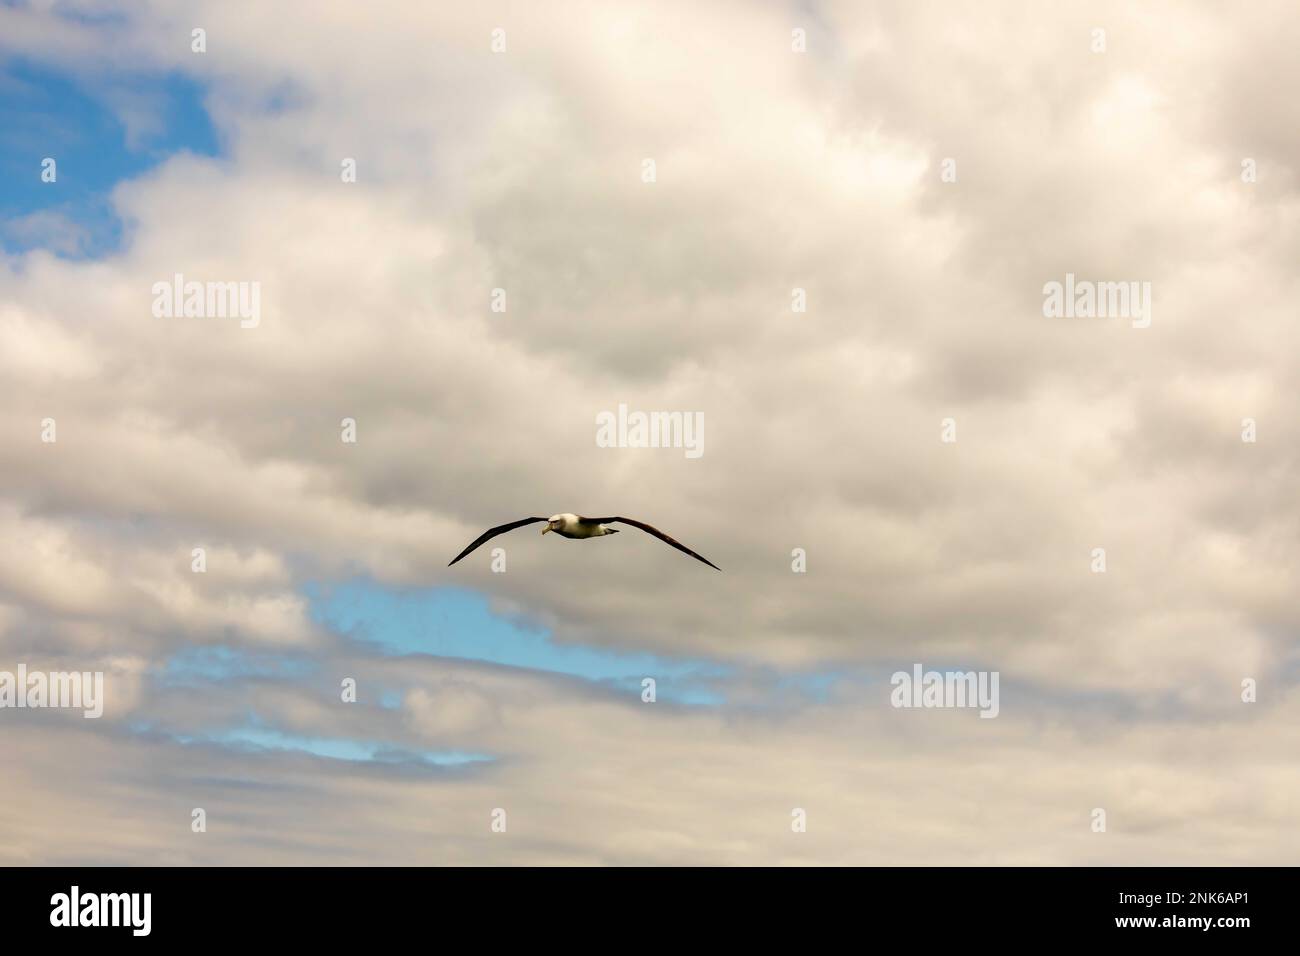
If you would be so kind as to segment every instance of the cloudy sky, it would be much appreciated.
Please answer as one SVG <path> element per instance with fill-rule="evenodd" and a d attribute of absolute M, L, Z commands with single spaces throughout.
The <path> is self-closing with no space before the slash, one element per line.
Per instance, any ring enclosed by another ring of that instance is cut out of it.
<path fill-rule="evenodd" d="M 1300 503 L 1297 499 L 1300 262 L 1300 17 L 1292 4 L 1141 3 L 646 3 L 4 2 L 0 16 L 0 669 L 103 671 L 106 711 L 0 709 L 0 863 L 991 864 L 1295 863 L 1300 856 Z M 721 575 L 636 531 L 585 543 L 518 531 L 455 566 L 447 561 L 487 526 L 558 511 L 640 517 L 720 564 Z M 891 675 L 915 667 L 999 674 L 999 712 L 891 706 Z M 703 451 L 598 446 L 595 418 L 620 406 L 703 417 Z M 1046 316 L 1044 286 L 1077 281 L 1150 283 L 1149 324 L 1123 316 Z M 258 284 L 258 318 L 158 315 L 154 286 L 184 280 Z"/>

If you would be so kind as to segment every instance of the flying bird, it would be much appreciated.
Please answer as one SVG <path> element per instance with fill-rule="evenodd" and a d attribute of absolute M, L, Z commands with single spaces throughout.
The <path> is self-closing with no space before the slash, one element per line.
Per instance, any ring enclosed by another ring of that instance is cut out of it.
<path fill-rule="evenodd" d="M 588 538 L 618 533 L 620 529 L 608 527 L 612 523 L 623 523 L 640 529 L 656 537 L 680 551 L 716 569 L 722 570 L 699 554 L 686 547 L 668 535 L 645 523 L 625 517 L 586 518 L 570 513 L 561 513 L 548 518 L 529 517 L 491 528 L 476 539 L 448 564 L 449 568 L 491 538 L 529 524 L 544 522 L 546 526 L 541 529 L 542 534 L 552 531 L 566 538 Z"/>

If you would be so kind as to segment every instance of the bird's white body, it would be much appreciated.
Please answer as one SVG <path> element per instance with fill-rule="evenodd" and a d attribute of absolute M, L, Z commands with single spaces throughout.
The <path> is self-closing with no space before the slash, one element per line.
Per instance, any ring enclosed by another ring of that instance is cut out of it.
<path fill-rule="evenodd" d="M 554 531 L 558 534 L 567 538 L 586 538 L 616 533 L 619 529 L 612 529 L 602 524 L 584 522 L 576 515 L 569 512 L 555 515 L 548 519 L 548 523 L 542 530 L 543 535 L 548 531 Z"/>

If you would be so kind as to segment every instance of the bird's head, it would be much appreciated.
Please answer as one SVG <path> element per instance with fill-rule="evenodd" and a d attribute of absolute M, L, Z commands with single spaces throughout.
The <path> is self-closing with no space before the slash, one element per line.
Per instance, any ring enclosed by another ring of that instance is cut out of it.
<path fill-rule="evenodd" d="M 549 531 L 558 531 L 563 525 L 563 515 L 554 515 L 548 519 L 547 523 L 542 527 L 541 532 L 543 535 Z"/>

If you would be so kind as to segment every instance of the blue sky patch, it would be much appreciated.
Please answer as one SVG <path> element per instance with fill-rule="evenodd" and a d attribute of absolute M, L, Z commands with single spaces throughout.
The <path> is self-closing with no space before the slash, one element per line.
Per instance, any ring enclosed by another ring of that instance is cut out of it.
<path fill-rule="evenodd" d="M 658 699 L 667 703 L 718 705 L 724 701 L 716 685 L 734 671 L 734 667 L 705 659 L 668 658 L 650 653 L 557 643 L 547 631 L 492 613 L 488 600 L 477 591 L 455 588 L 416 590 L 391 590 L 368 580 L 360 579 L 329 587 L 313 585 L 304 589 L 315 622 L 359 643 L 373 645 L 389 655 L 421 654 L 477 661 L 562 674 L 638 691 L 643 677 L 654 677 Z"/>
<path fill-rule="evenodd" d="M 213 744 L 240 750 L 297 752 L 328 759 L 369 763 L 420 764 L 439 767 L 451 767 L 492 762 L 495 758 L 485 754 L 456 751 L 415 751 L 392 747 L 383 743 L 360 741 L 343 738 L 318 738 L 292 734 L 262 726 L 247 726 L 203 736 L 176 735 L 174 739 L 183 744 Z"/>
<path fill-rule="evenodd" d="M 68 259 L 100 257 L 119 249 L 126 231 L 110 205 L 110 193 L 116 184 L 139 176 L 181 151 L 208 156 L 220 155 L 218 136 L 203 103 L 203 86 L 181 73 L 98 76 L 79 76 L 19 58 L 0 63 L 0 214 L 0 249 L 12 254 L 42 247 Z M 45 159 L 54 159 L 54 182 L 42 181 Z"/>
<path fill-rule="evenodd" d="M 250 678 L 267 678 L 293 680 L 305 678 L 316 670 L 315 664 L 304 658 L 273 654 L 261 653 L 219 645 L 206 645 L 183 648 L 167 659 L 158 678 L 159 684 L 165 687 L 190 686 Z"/>

